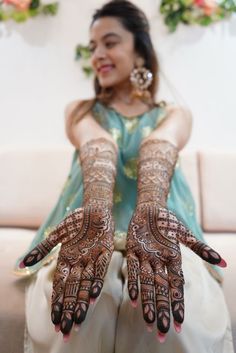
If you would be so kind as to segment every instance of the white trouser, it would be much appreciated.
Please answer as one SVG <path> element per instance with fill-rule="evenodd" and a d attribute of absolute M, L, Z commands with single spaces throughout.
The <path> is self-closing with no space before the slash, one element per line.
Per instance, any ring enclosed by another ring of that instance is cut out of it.
<path fill-rule="evenodd" d="M 165 343 L 161 344 L 156 339 L 156 329 L 151 333 L 147 331 L 142 315 L 141 301 L 136 309 L 131 306 L 127 290 L 127 266 L 126 261 L 121 252 L 114 251 L 106 277 L 101 295 L 94 304 L 90 306 L 85 321 L 78 332 L 72 331 L 69 341 L 64 344 L 61 333 L 56 333 L 50 318 L 50 308 L 52 285 L 52 279 L 56 264 L 56 260 L 44 267 L 32 279 L 26 292 L 26 320 L 27 324 L 25 344 L 25 353 L 234 353 L 233 347 L 229 316 L 222 291 L 218 283 L 211 277 L 200 258 L 185 247 L 181 247 L 183 263 L 183 269 L 185 280 L 185 318 L 181 333 L 177 334 L 171 326 Z"/>

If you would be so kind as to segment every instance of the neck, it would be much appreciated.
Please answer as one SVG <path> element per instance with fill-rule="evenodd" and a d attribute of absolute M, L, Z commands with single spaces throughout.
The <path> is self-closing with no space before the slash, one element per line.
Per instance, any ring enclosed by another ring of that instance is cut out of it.
<path fill-rule="evenodd" d="M 121 103 L 129 105 L 134 103 L 134 99 L 132 97 L 132 89 L 133 89 L 131 84 L 130 81 L 125 81 L 113 87 L 113 103 Z"/>

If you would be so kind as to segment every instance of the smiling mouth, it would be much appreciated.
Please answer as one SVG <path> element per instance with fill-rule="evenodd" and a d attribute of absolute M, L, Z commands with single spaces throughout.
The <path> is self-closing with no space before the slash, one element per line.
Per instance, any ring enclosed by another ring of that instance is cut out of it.
<path fill-rule="evenodd" d="M 114 67 L 114 65 L 105 65 L 101 66 L 98 70 L 99 73 L 107 73 L 111 71 Z"/>

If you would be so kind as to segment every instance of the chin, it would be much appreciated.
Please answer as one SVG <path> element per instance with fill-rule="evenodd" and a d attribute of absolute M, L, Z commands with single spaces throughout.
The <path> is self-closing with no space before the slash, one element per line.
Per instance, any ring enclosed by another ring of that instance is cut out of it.
<path fill-rule="evenodd" d="M 107 88 L 116 87 L 114 86 L 118 85 L 123 82 L 123 80 L 116 78 L 117 79 L 113 78 L 108 78 L 108 77 L 106 78 L 98 79 L 99 85 L 103 88 Z"/>

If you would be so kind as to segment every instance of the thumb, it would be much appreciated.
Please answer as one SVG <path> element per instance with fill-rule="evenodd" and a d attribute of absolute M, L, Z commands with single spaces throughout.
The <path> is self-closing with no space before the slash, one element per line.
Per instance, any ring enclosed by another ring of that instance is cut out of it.
<path fill-rule="evenodd" d="M 59 243 L 58 239 L 55 239 L 53 242 L 49 239 L 47 238 L 40 243 L 27 254 L 22 261 L 19 266 L 21 268 L 23 268 L 27 266 L 32 266 L 39 262 L 40 261 L 47 255 L 48 255 L 53 248 Z"/>
<path fill-rule="evenodd" d="M 177 239 L 183 244 L 189 248 L 193 251 L 204 260 L 211 264 L 218 265 L 221 267 L 227 267 L 226 263 L 221 257 L 218 252 L 214 250 L 209 246 L 196 238 L 192 232 L 181 222 L 178 219 L 177 234 Z"/>

